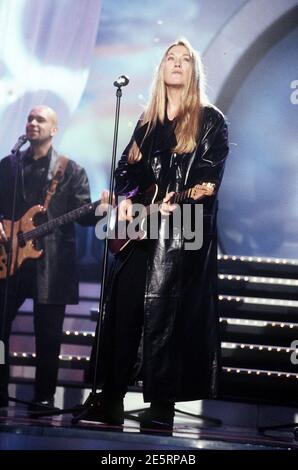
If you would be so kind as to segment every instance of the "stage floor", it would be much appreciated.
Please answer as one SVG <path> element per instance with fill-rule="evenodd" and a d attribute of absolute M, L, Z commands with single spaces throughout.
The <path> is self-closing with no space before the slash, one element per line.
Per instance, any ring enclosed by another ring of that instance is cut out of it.
<path fill-rule="evenodd" d="M 287 431 L 267 431 L 266 434 L 259 433 L 256 427 L 234 426 L 223 424 L 216 426 L 197 417 L 192 417 L 176 411 L 173 435 L 169 436 L 162 432 L 140 433 L 138 421 L 126 419 L 123 427 L 111 427 L 95 422 L 80 421 L 76 426 L 71 423 L 72 415 L 71 413 L 50 417 L 30 418 L 27 413 L 26 406 L 19 405 L 0 409 L 0 450 L 158 450 L 228 450 L 281 450 L 298 449 L 298 443 L 294 438 L 293 432 Z M 230 404 L 229 414 L 234 406 Z"/>

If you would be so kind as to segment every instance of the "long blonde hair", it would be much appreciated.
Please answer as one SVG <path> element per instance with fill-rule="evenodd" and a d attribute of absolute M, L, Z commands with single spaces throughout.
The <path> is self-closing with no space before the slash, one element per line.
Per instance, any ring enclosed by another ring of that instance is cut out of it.
<path fill-rule="evenodd" d="M 149 123 L 148 125 L 144 139 L 155 126 L 158 119 L 162 124 L 165 119 L 167 100 L 166 86 L 164 80 L 164 66 L 168 53 L 174 46 L 181 45 L 187 48 L 191 59 L 192 69 L 188 83 L 183 89 L 180 109 L 176 120 L 175 133 L 177 145 L 171 150 L 177 153 L 189 153 L 193 151 L 196 146 L 201 123 L 201 114 L 202 107 L 207 101 L 205 93 L 205 78 L 201 58 L 186 39 L 180 39 L 168 47 L 164 54 L 156 73 L 152 86 L 151 97 L 143 117 L 143 124 Z M 139 161 L 142 157 L 141 151 L 135 141 L 129 151 L 128 160 L 131 163 Z"/>

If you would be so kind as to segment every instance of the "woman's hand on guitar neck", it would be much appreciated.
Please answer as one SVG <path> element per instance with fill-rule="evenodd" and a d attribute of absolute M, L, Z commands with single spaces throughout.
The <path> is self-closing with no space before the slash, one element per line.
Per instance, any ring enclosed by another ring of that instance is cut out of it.
<path fill-rule="evenodd" d="M 175 192 L 169 192 L 171 193 L 167 193 L 162 202 L 160 209 L 161 214 L 165 216 L 168 215 L 174 211 L 177 207 L 177 205 L 175 204 L 171 204 L 171 198 L 174 196 Z"/>
<path fill-rule="evenodd" d="M 7 240 L 6 233 L 5 235 L 4 228 L 1 222 L 0 223 L 0 243 L 6 242 Z"/>

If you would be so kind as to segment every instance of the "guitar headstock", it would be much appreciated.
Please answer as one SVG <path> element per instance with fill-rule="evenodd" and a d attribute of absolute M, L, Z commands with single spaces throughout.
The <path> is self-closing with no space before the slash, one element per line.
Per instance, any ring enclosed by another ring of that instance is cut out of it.
<path fill-rule="evenodd" d="M 195 186 L 191 189 L 191 192 L 190 197 L 195 200 L 200 198 L 203 195 L 201 193 L 203 192 L 205 196 L 212 196 L 214 193 L 215 189 L 215 185 L 214 183 L 206 182 L 201 183 L 203 184 L 199 184 Z"/>

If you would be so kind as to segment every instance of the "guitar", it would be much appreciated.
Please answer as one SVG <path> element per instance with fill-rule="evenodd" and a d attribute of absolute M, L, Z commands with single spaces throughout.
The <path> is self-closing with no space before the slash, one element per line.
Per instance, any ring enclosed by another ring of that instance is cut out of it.
<path fill-rule="evenodd" d="M 49 221 L 36 226 L 33 221 L 38 214 L 44 214 L 45 211 L 42 205 L 36 205 L 30 208 L 19 220 L 14 222 L 12 242 L 8 241 L 0 244 L 0 280 L 6 278 L 7 272 L 8 250 L 11 249 L 11 259 L 9 276 L 12 276 L 20 267 L 26 259 L 36 259 L 42 256 L 44 250 L 38 250 L 33 241 L 50 233 L 55 229 L 63 225 L 73 222 L 82 216 L 91 213 L 100 204 L 100 200 L 87 204 Z M 11 235 L 11 221 L 3 219 L 2 222 L 7 238 Z"/>
<path fill-rule="evenodd" d="M 162 200 L 155 202 L 158 194 L 158 187 L 156 184 L 152 184 L 144 193 L 135 195 L 131 199 L 133 203 L 143 204 L 144 205 L 140 223 L 140 229 L 137 233 L 137 238 L 129 238 L 128 236 L 122 237 L 116 237 L 121 232 L 118 228 L 122 222 L 115 222 L 112 228 L 114 232 L 114 237 L 109 237 L 109 249 L 113 254 L 117 254 L 123 250 L 131 241 L 139 241 L 144 239 L 147 234 L 144 229 L 144 225 L 147 217 L 155 212 L 159 211 L 162 201 Z M 215 184 L 211 183 L 205 183 L 205 182 L 181 192 L 176 192 L 172 197 L 170 201 L 172 204 L 181 203 L 187 199 L 197 200 L 201 198 L 202 196 L 201 192 L 204 192 L 203 196 L 213 196 L 215 189 Z M 128 222 L 123 222 L 127 226 L 128 226 Z M 124 234 L 127 234 L 127 230 L 125 230 Z M 117 208 L 116 213 L 117 215 Z"/>

